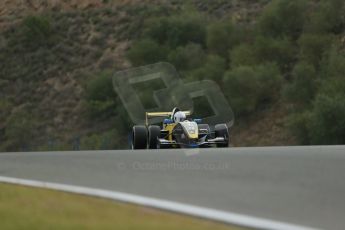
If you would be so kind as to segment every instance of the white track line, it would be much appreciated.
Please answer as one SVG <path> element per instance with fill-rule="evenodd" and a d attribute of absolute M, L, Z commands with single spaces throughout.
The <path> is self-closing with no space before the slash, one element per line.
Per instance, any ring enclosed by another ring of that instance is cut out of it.
<path fill-rule="evenodd" d="M 164 200 L 152 198 L 136 195 L 113 191 L 98 189 L 77 186 L 54 183 L 39 181 L 7 177 L 0 176 L 0 182 L 20 185 L 43 188 L 50 189 L 79 194 L 92 196 L 115 200 L 144 206 L 188 215 L 212 220 L 234 225 L 257 229 L 278 230 L 317 230 L 312 228 L 301 226 L 265 219 L 239 214 L 190 205 Z"/>

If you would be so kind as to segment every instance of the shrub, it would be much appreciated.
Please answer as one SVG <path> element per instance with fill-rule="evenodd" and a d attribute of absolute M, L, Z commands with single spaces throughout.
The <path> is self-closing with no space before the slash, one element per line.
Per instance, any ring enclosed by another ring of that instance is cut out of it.
<path fill-rule="evenodd" d="M 262 14 L 259 19 L 258 25 L 261 33 L 266 36 L 279 37 L 284 37 L 286 36 L 293 39 L 297 39 L 302 32 L 305 19 L 306 5 L 306 0 L 277 0 L 271 2 L 264 10 Z"/>
<path fill-rule="evenodd" d="M 96 118 L 107 118 L 113 116 L 116 112 L 116 102 L 117 96 L 113 88 L 111 76 L 109 73 L 104 72 L 95 78 L 89 81 L 85 89 L 85 98 L 87 105 L 88 110 L 91 117 Z"/>
<path fill-rule="evenodd" d="M 279 92 L 280 92 L 283 81 L 283 78 L 281 74 L 277 65 L 273 63 L 266 63 L 268 64 L 263 64 L 258 66 L 254 66 L 254 70 L 260 83 L 260 89 L 259 87 L 260 95 L 259 102 L 270 102 L 279 97 L 280 96 Z"/>
<path fill-rule="evenodd" d="M 171 52 L 170 53 L 168 58 L 169 62 L 173 64 L 178 70 L 188 70 L 193 69 L 199 67 L 205 62 L 206 58 L 205 52 L 199 44 L 191 43 L 183 47 L 179 47 Z"/>
<path fill-rule="evenodd" d="M 316 91 L 316 84 L 317 74 L 313 66 L 304 62 L 301 62 L 296 65 L 293 70 L 292 75 L 292 82 L 285 86 L 283 93 L 284 97 L 287 101 L 296 105 L 299 107 L 304 108 L 310 104 L 314 98 Z"/>
<path fill-rule="evenodd" d="M 229 50 L 236 45 L 239 44 L 245 35 L 245 31 L 240 29 L 241 28 L 237 27 L 230 22 L 217 22 L 208 26 L 207 31 L 207 47 L 209 51 L 222 57 L 227 59 Z"/>
<path fill-rule="evenodd" d="M 107 150 L 119 148 L 120 146 L 121 135 L 115 130 L 111 130 L 100 134 L 95 134 L 81 138 L 81 150 Z"/>
<path fill-rule="evenodd" d="M 254 71 L 252 67 L 244 66 L 236 68 L 231 71 L 225 73 L 224 79 L 224 83 L 228 90 L 224 92 L 229 101 L 231 106 L 237 114 L 249 113 L 255 110 L 258 103 L 259 93 L 258 91 L 259 87 L 259 83 Z"/>
<path fill-rule="evenodd" d="M 277 63 L 280 68 L 283 72 L 287 72 L 292 64 L 294 63 L 297 55 L 297 49 L 290 40 L 286 38 L 276 39 L 266 37 L 258 36 L 255 42 L 254 46 L 254 50 L 256 59 L 262 63 L 269 62 L 273 62 Z"/>
<path fill-rule="evenodd" d="M 298 143 L 302 145 L 306 145 L 310 144 L 309 131 L 308 123 L 309 125 L 311 113 L 308 111 L 303 111 L 305 112 L 294 113 L 289 115 L 287 119 L 287 127 L 291 133 L 296 139 Z"/>
<path fill-rule="evenodd" d="M 0 123 L 3 124 L 5 124 L 5 121 L 10 114 L 13 107 L 13 105 L 10 100 L 3 98 L 1 98 L 0 101 L 0 112 L 1 110 L 0 117 Z M 0 126 L 1 129 L 1 124 Z"/>
<path fill-rule="evenodd" d="M 345 140 L 344 136 L 345 130 L 345 83 L 343 79 L 345 68 L 345 55 L 340 52 L 336 47 L 332 47 L 330 51 L 324 57 L 321 65 L 320 78 L 317 82 L 313 79 L 307 80 L 308 76 L 307 72 L 311 73 L 316 72 L 311 65 L 307 65 L 296 68 L 296 72 L 300 72 L 301 77 L 304 76 L 300 81 L 305 84 L 300 85 L 300 89 L 290 93 L 295 95 L 292 96 L 299 101 L 303 100 L 305 104 L 310 104 L 311 108 L 307 111 L 293 115 L 289 126 L 300 142 L 304 144 L 344 144 Z M 319 83 L 320 81 L 318 93 L 312 103 L 308 102 L 310 99 L 309 95 L 316 94 L 315 85 Z M 302 98 L 306 96 L 308 100 Z"/>
<path fill-rule="evenodd" d="M 148 39 L 143 39 L 145 40 L 140 40 L 134 43 L 130 49 L 127 54 L 127 56 L 131 62 L 134 66 L 139 66 L 167 60 L 167 56 L 168 50 L 165 46 L 160 45 L 156 42 L 152 40 Z"/>
<path fill-rule="evenodd" d="M 329 48 L 332 42 L 332 36 L 328 34 L 304 34 L 299 38 L 298 43 L 300 47 L 300 58 L 305 61 L 306 61 L 311 64 L 316 68 L 318 68 L 320 64 L 320 62 L 325 53 Z"/>
<path fill-rule="evenodd" d="M 306 25 L 306 30 L 313 33 L 340 33 L 344 31 L 345 25 L 345 13 L 344 15 L 345 8 L 345 4 L 343 0 L 321 0 L 318 4 L 316 9 L 311 15 Z"/>
<path fill-rule="evenodd" d="M 197 80 L 203 80 L 207 79 L 209 80 L 213 80 L 219 83 L 222 79 L 224 73 L 226 69 L 226 61 L 222 58 L 216 55 L 209 55 L 206 62 L 204 66 L 195 70 L 192 71 L 188 74 L 190 79 Z"/>
<path fill-rule="evenodd" d="M 325 56 L 321 62 L 321 69 L 320 73 L 321 79 L 321 86 L 319 91 L 324 94 L 329 95 L 336 95 L 340 93 L 345 94 L 345 83 L 344 79 L 345 67 L 345 55 L 344 51 L 339 50 L 339 47 L 333 46 Z"/>
<path fill-rule="evenodd" d="M 259 60 L 258 62 L 253 46 L 245 43 L 241 44 L 232 49 L 230 53 L 230 62 L 232 67 L 237 67 L 242 65 L 247 66 L 258 64 Z"/>
<path fill-rule="evenodd" d="M 237 114 L 244 114 L 252 112 L 262 103 L 267 101 L 272 100 L 277 97 L 279 91 L 282 83 L 282 77 L 280 74 L 279 70 L 275 64 L 265 64 L 257 66 L 241 66 L 234 69 L 225 73 L 224 78 L 224 84 L 227 90 L 225 92 L 230 104 Z"/>
<path fill-rule="evenodd" d="M 324 56 L 321 62 L 322 63 L 321 68 L 322 78 L 326 80 L 327 81 L 331 81 L 337 79 L 341 79 L 342 81 L 344 76 L 345 70 L 345 52 L 338 47 L 337 45 L 333 45 L 329 50 Z"/>
<path fill-rule="evenodd" d="M 116 128 L 116 131 L 122 136 L 127 135 L 131 132 L 130 127 L 133 127 L 134 124 L 129 116 L 127 111 L 123 105 L 119 105 L 117 108 L 117 111 L 118 115 L 114 120 L 114 124 Z M 127 142 L 128 141 L 125 141 L 125 145 Z M 123 142 L 119 142 L 122 143 L 123 145 Z"/>
<path fill-rule="evenodd" d="M 27 16 L 23 21 L 23 34 L 25 42 L 30 45 L 36 47 L 49 44 L 53 35 L 53 29 L 50 21 L 49 18 L 42 16 Z"/>
<path fill-rule="evenodd" d="M 206 33 L 206 24 L 202 16 L 194 13 L 191 13 L 187 15 L 179 15 L 168 17 L 162 17 L 149 20 L 146 25 L 146 29 L 144 33 L 144 36 L 156 41 L 160 44 L 165 44 L 172 48 L 175 48 L 179 46 L 183 46 L 189 43 L 197 43 L 203 46 L 205 45 Z"/>
<path fill-rule="evenodd" d="M 345 144 L 345 95 L 341 94 L 329 96 L 330 95 L 321 94 L 317 96 L 317 97 L 314 103 L 314 108 L 310 120 L 309 126 L 309 130 L 310 140 L 311 144 Z"/>
<path fill-rule="evenodd" d="M 7 120 L 6 126 L 5 129 L 5 136 L 8 141 L 8 150 L 17 150 L 18 152 L 18 147 L 22 146 L 21 147 L 29 145 L 32 141 L 32 140 L 35 135 L 35 131 L 37 127 L 37 120 L 31 115 L 29 111 L 23 110 L 19 110 L 19 111 L 12 113 Z"/>

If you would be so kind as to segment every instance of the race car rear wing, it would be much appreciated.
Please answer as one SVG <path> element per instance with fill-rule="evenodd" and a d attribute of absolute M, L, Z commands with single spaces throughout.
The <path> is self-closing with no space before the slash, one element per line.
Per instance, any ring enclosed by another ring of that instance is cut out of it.
<path fill-rule="evenodd" d="M 166 117 L 171 116 L 173 112 L 146 112 L 146 125 L 148 126 L 149 123 L 148 122 L 149 118 L 160 117 Z M 180 111 L 182 112 L 187 116 L 191 115 L 191 111 Z"/>

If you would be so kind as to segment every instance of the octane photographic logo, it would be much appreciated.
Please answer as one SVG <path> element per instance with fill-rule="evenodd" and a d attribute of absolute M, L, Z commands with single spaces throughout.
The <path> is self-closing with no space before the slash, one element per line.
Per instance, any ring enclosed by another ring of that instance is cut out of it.
<path fill-rule="evenodd" d="M 216 124 L 224 123 L 231 127 L 234 121 L 234 114 L 220 88 L 216 82 L 209 80 L 205 80 L 185 83 L 180 78 L 178 73 L 174 67 L 168 63 L 161 62 L 155 64 L 134 68 L 127 70 L 116 72 L 113 77 L 113 84 L 114 88 L 121 100 L 130 118 L 134 124 L 145 124 L 145 112 L 154 112 L 171 111 L 175 106 L 183 110 L 190 110 L 192 113 L 192 117 L 202 119 L 202 123 L 210 125 L 211 133 Z M 202 97 L 207 98 L 208 106 L 212 111 L 208 111 L 209 116 L 203 117 L 193 117 L 194 106 L 193 99 Z M 152 90 L 150 97 L 155 105 L 154 108 L 146 108 L 142 101 L 143 97 L 147 96 L 148 89 Z M 198 149 L 185 149 L 187 156 L 198 154 Z M 150 120 L 150 124 L 156 124 L 162 122 L 162 118 L 157 117 Z M 157 85 L 157 81 L 164 84 L 157 89 L 152 89 L 152 87 Z"/>

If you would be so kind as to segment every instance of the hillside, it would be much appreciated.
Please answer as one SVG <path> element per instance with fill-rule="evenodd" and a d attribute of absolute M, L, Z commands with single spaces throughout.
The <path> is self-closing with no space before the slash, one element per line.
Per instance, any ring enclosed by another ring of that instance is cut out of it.
<path fill-rule="evenodd" d="M 200 0 L 182 1 L 135 1 L 76 0 L 72 1 L 9 0 L 0 2 L 0 146 L 0 150 L 10 151 L 44 149 L 82 149 L 126 147 L 128 128 L 128 123 L 124 122 L 126 115 L 117 97 L 112 92 L 100 99 L 91 92 L 98 79 L 115 71 L 140 65 L 142 61 L 140 55 L 133 57 L 133 52 L 145 35 L 149 21 L 167 19 L 189 12 L 206 19 L 202 28 L 223 22 L 232 22 L 244 28 L 254 28 L 262 12 L 271 1 L 266 0 L 256 1 L 204 1 Z M 291 105 L 278 96 L 269 99 L 245 113 L 238 112 L 237 122 L 233 129 L 234 146 L 269 145 L 288 145 L 298 143 L 294 134 L 289 133 L 286 124 L 286 119 L 291 109 Z M 278 57 L 280 71 L 287 80 L 296 61 L 297 54 L 284 54 Z M 207 56 L 218 55 L 229 63 L 227 52 L 225 56 L 205 43 L 200 45 Z M 199 66 L 187 69 L 176 67 L 187 80 Z M 233 70 L 232 64 L 225 64 L 223 75 L 226 69 Z M 342 32 L 337 32 L 337 40 L 341 41 Z M 96 87 L 94 91 L 100 92 L 104 89 Z M 310 4 L 312 10 L 315 4 Z M 278 93 L 272 91 L 272 96 Z"/>

